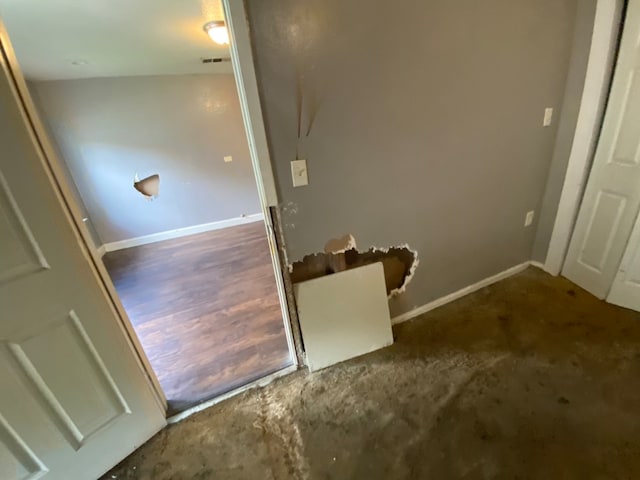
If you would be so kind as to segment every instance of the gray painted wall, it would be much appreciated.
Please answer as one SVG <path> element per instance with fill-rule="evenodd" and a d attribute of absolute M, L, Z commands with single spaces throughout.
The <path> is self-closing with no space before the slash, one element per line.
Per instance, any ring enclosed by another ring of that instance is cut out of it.
<path fill-rule="evenodd" d="M 352 232 L 361 248 L 407 244 L 419 252 L 420 265 L 406 293 L 392 302 L 392 315 L 406 311 L 530 259 L 536 227 L 523 228 L 525 213 L 541 205 L 555 140 L 557 120 L 551 128 L 542 128 L 543 108 L 553 106 L 558 119 L 570 60 L 577 0 L 443 0 L 388 2 L 373 0 L 367 3 L 339 0 L 247 0 L 247 5 L 268 137 L 281 201 L 289 262 L 321 250 L 328 239 Z M 307 158 L 310 186 L 294 189 L 291 185 L 289 160 Z M 301 136 L 298 140 L 298 91 L 303 98 Z M 305 136 L 310 118 L 316 116 L 309 135 Z"/>
<path fill-rule="evenodd" d="M 261 212 L 233 75 L 204 75 L 129 77 L 72 80 L 32 83 L 32 90 L 66 162 L 101 241 L 108 243 L 185 227 L 223 220 Z M 132 186 L 136 172 L 141 178 L 156 173 L 160 174 L 160 196 L 152 201 L 145 200 Z M 232 163 L 224 163 L 223 156 L 233 156 Z"/>

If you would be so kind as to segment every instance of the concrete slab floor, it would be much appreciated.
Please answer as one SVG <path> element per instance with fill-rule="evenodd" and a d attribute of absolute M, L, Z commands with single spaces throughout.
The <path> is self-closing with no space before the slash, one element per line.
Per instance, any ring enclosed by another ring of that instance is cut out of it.
<path fill-rule="evenodd" d="M 302 371 L 283 378 L 262 389 L 253 390 L 215 406 L 162 431 L 103 478 L 108 479 L 362 479 L 541 479 L 640 478 L 640 314 L 601 302 L 565 279 L 551 277 L 536 269 L 531 269 L 395 328 L 396 343 L 391 347 L 313 374 Z"/>

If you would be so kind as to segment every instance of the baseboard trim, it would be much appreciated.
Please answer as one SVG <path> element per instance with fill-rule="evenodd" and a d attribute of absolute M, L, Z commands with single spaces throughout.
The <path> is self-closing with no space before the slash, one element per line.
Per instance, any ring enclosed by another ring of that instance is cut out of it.
<path fill-rule="evenodd" d="M 531 261 L 527 261 L 492 276 L 484 279 L 476 283 L 463 288 L 457 291 L 416 308 L 398 316 L 392 318 L 392 324 L 395 325 L 407 321 L 432 310 L 459 299 L 480 289 L 507 278 L 523 271 L 534 263 Z"/>
<path fill-rule="evenodd" d="M 547 272 L 546 267 L 545 269 L 545 264 L 541 262 L 532 260 L 531 262 L 530 260 L 530 265 L 537 268 Z"/>
<path fill-rule="evenodd" d="M 230 219 L 226 220 L 197 225 L 158 233 L 104 244 L 98 250 L 102 249 L 107 252 L 143 245 L 205 232 L 251 223 L 259 221 L 264 221 L 264 214 L 258 213 Z"/>
<path fill-rule="evenodd" d="M 104 245 L 102 245 L 96 249 L 96 252 L 99 257 L 103 257 L 106 252 L 106 246 Z"/>

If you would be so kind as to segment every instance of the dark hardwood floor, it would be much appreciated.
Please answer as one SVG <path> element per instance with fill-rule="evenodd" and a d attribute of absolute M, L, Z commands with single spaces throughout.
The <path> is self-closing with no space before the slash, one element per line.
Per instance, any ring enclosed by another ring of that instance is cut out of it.
<path fill-rule="evenodd" d="M 249 224 L 107 253 L 104 261 L 123 304 L 169 402 L 170 413 L 175 413 L 283 368 L 291 363 L 289 355 L 264 225 L 257 222 Z"/>

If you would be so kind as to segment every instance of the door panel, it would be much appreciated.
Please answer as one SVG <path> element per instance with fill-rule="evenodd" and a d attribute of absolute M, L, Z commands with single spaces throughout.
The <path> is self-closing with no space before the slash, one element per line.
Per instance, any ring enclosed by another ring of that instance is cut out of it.
<path fill-rule="evenodd" d="M 631 0 L 628 7 L 619 55 L 606 114 L 593 165 L 563 271 L 565 276 L 600 298 L 605 298 L 610 290 L 640 206 L 640 74 L 640 0 Z"/>
<path fill-rule="evenodd" d="M 4 53 L 4 38 L 0 40 L 0 146 L 0 320 L 0 479 L 30 478 L 63 479 L 67 480 L 96 478 L 121 460 L 166 424 L 163 412 L 126 336 L 116 312 L 99 279 L 51 176 L 18 93 Z"/>
<path fill-rule="evenodd" d="M 596 272 L 601 273 L 606 263 L 621 218 L 624 213 L 626 204 L 626 198 L 611 192 L 599 191 L 596 198 L 592 216 L 586 231 L 585 240 L 580 252 L 578 262 L 582 265 Z"/>
<path fill-rule="evenodd" d="M 40 401 L 51 414 L 52 419 L 59 427 L 73 447 L 78 450 L 89 437 L 101 428 L 106 427 L 120 416 L 132 413 L 75 313 L 71 311 L 65 318 L 51 323 L 40 322 L 45 327 L 36 332 L 20 338 L 14 338 L 4 342 L 7 351 L 11 354 L 13 362 L 38 394 Z M 60 376 L 61 362 L 74 366 L 65 368 L 69 375 Z"/>
<path fill-rule="evenodd" d="M 612 303 L 638 311 L 640 311 L 640 217 L 639 215 L 618 272 L 607 300 Z"/>
<path fill-rule="evenodd" d="M 0 283 L 8 282 L 24 274 L 34 273 L 41 269 L 45 269 L 49 267 L 25 222 L 9 189 L 4 177 L 0 172 L 0 240 L 2 247 L 0 251 Z"/>
<path fill-rule="evenodd" d="M 640 138 L 640 125 L 636 121 L 640 116 L 640 104 L 632 100 L 640 97 L 640 78 L 638 75 L 638 69 L 636 68 L 629 73 L 627 85 L 625 85 L 624 108 L 624 113 L 619 119 L 619 123 L 615 138 L 616 143 L 614 152 L 612 158 L 613 161 L 621 165 L 629 165 L 634 166 L 638 164 L 638 155 L 640 151 L 637 139 Z"/>
<path fill-rule="evenodd" d="M 46 468 L 34 455 L 18 435 L 8 424 L 0 414 L 0 478 L 11 478 L 35 480 L 44 476 L 47 472 Z"/>

